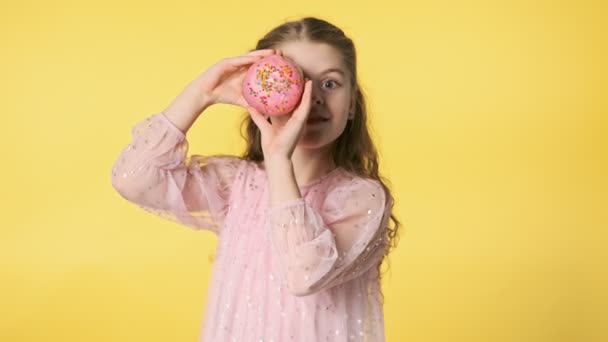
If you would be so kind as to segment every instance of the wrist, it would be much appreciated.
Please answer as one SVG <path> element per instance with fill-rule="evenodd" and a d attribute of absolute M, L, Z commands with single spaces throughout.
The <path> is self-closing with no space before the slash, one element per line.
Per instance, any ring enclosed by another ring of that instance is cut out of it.
<path fill-rule="evenodd" d="M 198 105 L 199 107 L 201 112 L 203 111 L 213 104 L 213 102 L 207 94 L 201 92 L 198 94 L 199 102 L 198 100 Z"/>
<path fill-rule="evenodd" d="M 276 170 L 293 169 L 293 164 L 290 158 L 285 157 L 281 156 L 282 157 L 275 157 L 265 158 L 264 161 L 265 167 L 267 171 L 268 172 L 272 172 Z"/>
<path fill-rule="evenodd" d="M 290 159 L 284 158 L 274 158 L 272 159 L 265 159 L 266 174 L 268 178 L 269 198 L 269 203 L 270 207 L 274 207 L 283 203 L 296 200 L 302 197 L 296 181 L 293 165 Z"/>
<path fill-rule="evenodd" d="M 203 88 L 201 84 L 201 79 L 197 78 L 190 83 L 187 87 L 188 97 L 195 98 L 196 106 L 200 113 L 213 104 L 213 100 L 209 94 L 202 90 Z"/>

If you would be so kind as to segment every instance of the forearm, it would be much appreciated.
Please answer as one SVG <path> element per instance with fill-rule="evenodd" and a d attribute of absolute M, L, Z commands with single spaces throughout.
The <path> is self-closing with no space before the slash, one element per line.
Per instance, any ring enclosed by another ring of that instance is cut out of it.
<path fill-rule="evenodd" d="M 278 160 L 274 161 L 270 160 L 265 160 L 270 196 L 269 200 L 270 208 L 285 202 L 298 199 L 302 197 L 296 180 L 292 162 L 289 160 Z"/>
<path fill-rule="evenodd" d="M 210 105 L 209 101 L 199 89 L 198 84 L 198 79 L 195 79 L 181 92 L 163 112 L 166 117 L 178 128 L 185 134 L 200 115 Z"/>
<path fill-rule="evenodd" d="M 159 114 L 143 119 L 132 127 L 132 138 L 130 144 L 122 150 L 112 168 L 112 183 L 115 189 L 126 198 L 138 204 L 146 206 L 154 206 L 153 200 L 161 197 L 156 195 L 166 188 L 165 180 L 176 178 L 182 179 L 183 167 L 181 167 L 185 158 L 185 151 L 178 147 L 184 142 L 182 134 L 173 127 Z M 160 167 L 165 165 L 172 165 L 175 167 Z"/>

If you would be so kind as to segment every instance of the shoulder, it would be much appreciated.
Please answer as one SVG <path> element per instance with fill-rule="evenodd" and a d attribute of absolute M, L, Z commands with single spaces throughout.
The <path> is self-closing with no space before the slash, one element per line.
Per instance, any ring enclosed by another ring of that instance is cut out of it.
<path fill-rule="evenodd" d="M 345 170 L 342 170 L 332 181 L 328 187 L 327 193 L 327 197 L 339 197 L 341 196 L 347 198 L 349 197 L 365 195 L 371 197 L 373 200 L 382 201 L 386 198 L 386 192 L 382 183 L 377 179 L 361 176 Z"/>
<path fill-rule="evenodd" d="M 346 171 L 342 171 L 339 177 L 332 181 L 328 188 L 327 193 L 323 202 L 323 210 L 328 216 L 336 219 L 350 215 L 370 215 L 374 213 L 382 214 L 388 207 L 387 198 L 387 194 L 381 182 L 376 179 L 364 177 L 350 173 Z"/>

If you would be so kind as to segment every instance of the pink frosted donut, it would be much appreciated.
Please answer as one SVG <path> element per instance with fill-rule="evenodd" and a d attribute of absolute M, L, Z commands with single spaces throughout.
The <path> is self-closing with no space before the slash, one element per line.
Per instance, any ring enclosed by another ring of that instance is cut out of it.
<path fill-rule="evenodd" d="M 270 116 L 275 116 L 285 114 L 293 111 L 298 104 L 302 95 L 304 83 L 303 76 L 299 68 L 295 64 L 280 56 L 275 54 L 261 59 L 253 64 L 248 70 L 243 81 L 242 88 L 242 92 L 245 99 L 249 104 L 261 113 Z"/>

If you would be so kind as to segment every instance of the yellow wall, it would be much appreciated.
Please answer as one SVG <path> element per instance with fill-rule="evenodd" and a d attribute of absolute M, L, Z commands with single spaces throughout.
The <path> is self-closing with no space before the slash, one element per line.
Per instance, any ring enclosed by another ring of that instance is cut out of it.
<path fill-rule="evenodd" d="M 307 15 L 321 16 L 341 26 L 355 41 L 359 51 L 361 79 L 370 97 L 373 125 L 383 158 L 382 171 L 393 182 L 398 215 L 404 224 L 399 247 L 391 256 L 391 268 L 384 281 L 387 341 L 514 341 L 607 341 L 608 294 L 606 240 L 608 179 L 606 1 L 426 1 L 364 2 L 315 0 L 295 2 L 179 1 L 109 1 L 89 2 L 63 1 L 3 1 L 0 17 L 0 93 L 2 97 L 2 221 L 0 233 L 0 341 L 195 341 L 198 336 L 216 238 L 209 232 L 196 232 L 145 213 L 119 196 L 110 185 L 111 165 L 129 139 L 132 124 L 164 108 L 190 80 L 221 58 L 245 53 L 266 31 L 285 20 Z M 191 153 L 238 153 L 242 145 L 237 130 L 242 110 L 221 104 L 208 110 L 190 131 Z"/>

